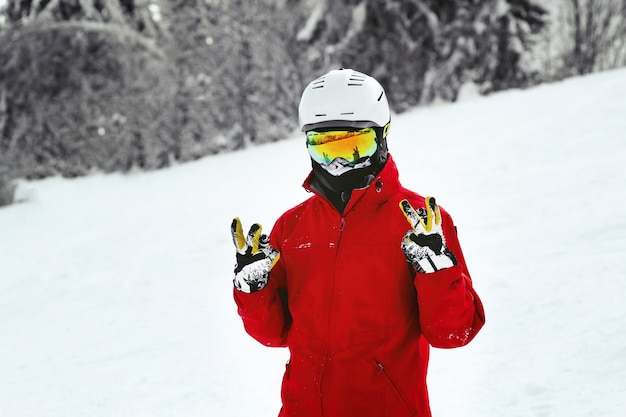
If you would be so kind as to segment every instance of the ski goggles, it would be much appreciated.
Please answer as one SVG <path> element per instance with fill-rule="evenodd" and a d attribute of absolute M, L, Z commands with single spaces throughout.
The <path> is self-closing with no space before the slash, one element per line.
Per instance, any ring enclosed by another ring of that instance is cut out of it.
<path fill-rule="evenodd" d="M 313 160 L 322 165 L 327 165 L 337 158 L 341 158 L 350 163 L 356 163 L 359 159 L 369 157 L 375 153 L 377 148 L 376 135 L 374 128 L 370 127 L 369 128 L 344 130 L 339 129 L 333 130 L 318 131 L 312 130 L 306 132 L 306 140 L 308 152 Z"/>

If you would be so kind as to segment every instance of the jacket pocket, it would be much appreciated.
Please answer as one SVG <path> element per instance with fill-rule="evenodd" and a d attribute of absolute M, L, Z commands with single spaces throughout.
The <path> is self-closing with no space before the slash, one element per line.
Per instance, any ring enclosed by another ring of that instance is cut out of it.
<path fill-rule="evenodd" d="M 417 412 L 412 403 L 408 399 L 402 390 L 388 370 L 379 360 L 375 358 L 374 360 L 376 364 L 378 373 L 383 375 L 385 379 L 388 383 L 399 399 L 404 407 L 407 411 L 409 416 L 415 416 Z"/>

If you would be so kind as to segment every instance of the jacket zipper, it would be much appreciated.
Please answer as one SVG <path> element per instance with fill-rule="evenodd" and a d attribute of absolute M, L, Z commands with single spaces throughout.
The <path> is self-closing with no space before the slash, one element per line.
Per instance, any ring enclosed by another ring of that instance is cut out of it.
<path fill-rule="evenodd" d="M 325 377 L 327 366 L 329 359 L 330 339 L 332 315 L 332 310 L 334 299 L 335 280 L 336 280 L 335 272 L 333 272 L 333 280 L 331 286 L 330 299 L 328 307 L 329 311 L 328 312 L 327 338 L 324 350 L 323 361 L 323 368 L 320 379 L 320 406 L 322 417 L 324 414 L 324 397 Z M 339 234 L 335 248 L 335 263 L 336 265 L 342 235 L 344 230 L 346 221 L 345 216 L 340 216 L 339 229 Z"/>
<path fill-rule="evenodd" d="M 378 372 L 383 374 L 393 389 L 401 399 L 402 402 L 411 416 L 415 415 L 416 411 L 403 392 L 389 373 L 382 363 L 378 360 L 374 359 L 376 363 Z"/>

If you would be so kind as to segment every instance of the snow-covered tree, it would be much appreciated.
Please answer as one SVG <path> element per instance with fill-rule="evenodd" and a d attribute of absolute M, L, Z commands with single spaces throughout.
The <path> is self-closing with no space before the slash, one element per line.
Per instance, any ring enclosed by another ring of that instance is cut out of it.
<path fill-rule="evenodd" d="M 37 20 L 67 21 L 71 20 L 88 21 L 95 21 L 119 24 L 127 24 L 143 34 L 153 36 L 158 30 L 149 7 L 156 3 L 145 0 L 7 0 L 4 9 L 4 14 L 8 23 L 17 23 L 25 25 Z"/>
<path fill-rule="evenodd" d="M 570 33 L 571 45 L 571 52 L 567 60 L 570 65 L 578 74 L 584 74 L 599 70 L 612 68 L 626 64 L 626 0 L 569 0 L 568 17 L 569 23 L 566 27 L 567 33 Z"/>
<path fill-rule="evenodd" d="M 498 89 L 510 82 L 519 85 L 526 77 L 518 64 L 519 56 L 530 47 L 532 35 L 542 29 L 545 10 L 530 0 L 492 0 L 479 2 L 470 0 L 363 0 L 358 2 L 345 0 L 303 3 L 310 11 L 297 36 L 306 51 L 302 59 L 308 67 L 321 71 L 338 66 L 351 66 L 374 75 L 386 86 L 397 110 L 437 99 L 454 100 L 463 82 L 473 81 L 490 86 L 484 90 Z"/>
<path fill-rule="evenodd" d="M 10 167 L 15 174 L 28 177 L 37 177 L 58 174 L 69 176 L 82 175 L 95 168 L 107 171 L 128 170 L 135 166 L 154 168 L 170 164 L 171 154 L 173 106 L 172 69 L 163 51 L 150 36 L 157 35 L 156 24 L 146 3 L 110 0 L 76 0 L 24 1 L 9 0 L 5 12 L 10 23 L 0 36 L 0 94 L 4 110 L 0 112 L 0 163 Z"/>
<path fill-rule="evenodd" d="M 288 21 L 288 11 L 284 4 L 274 1 L 258 0 L 247 2 L 237 0 L 223 1 L 217 0 L 205 1 L 173 0 L 165 8 L 165 18 L 168 22 L 171 36 L 170 53 L 181 75 L 178 101 L 178 106 L 183 112 L 179 115 L 183 141 L 191 143 L 206 140 L 231 148 L 239 148 L 251 143 L 262 143 L 284 137 L 293 127 L 296 120 L 297 98 L 300 86 L 297 67 L 293 63 L 285 39 L 289 37 L 282 22 Z"/>

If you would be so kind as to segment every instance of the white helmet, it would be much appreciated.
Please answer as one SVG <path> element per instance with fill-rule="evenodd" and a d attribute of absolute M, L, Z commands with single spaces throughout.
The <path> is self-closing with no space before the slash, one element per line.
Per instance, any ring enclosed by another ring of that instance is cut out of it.
<path fill-rule="evenodd" d="M 390 121 L 390 110 L 384 89 L 377 80 L 365 74 L 349 69 L 333 70 L 313 81 L 305 88 L 299 106 L 299 121 L 302 132 L 322 127 L 377 127 L 384 128 Z"/>

